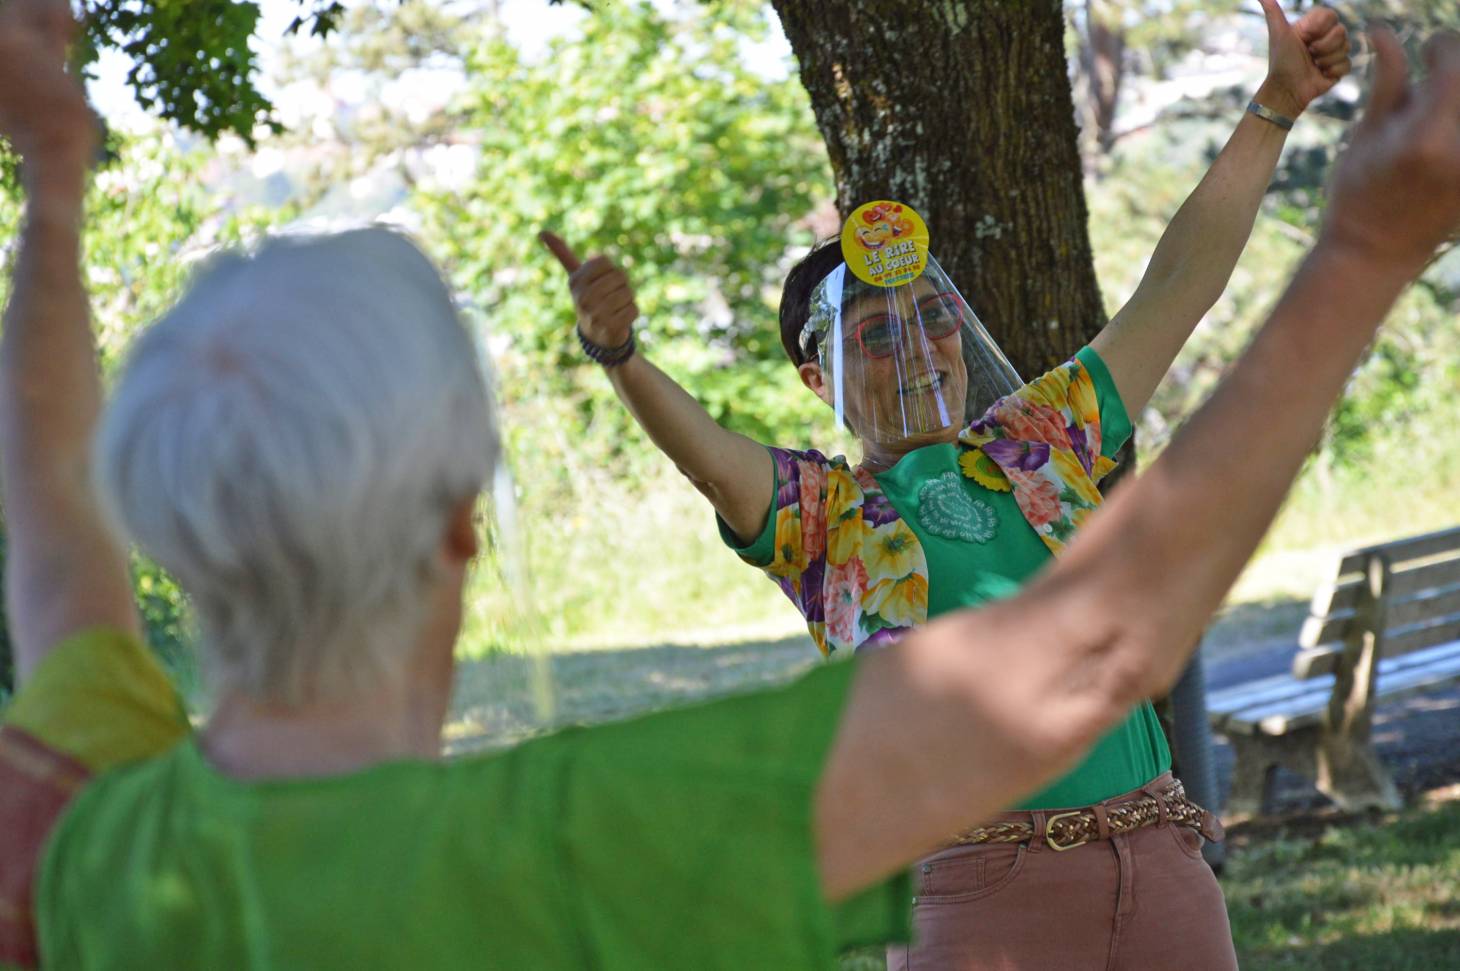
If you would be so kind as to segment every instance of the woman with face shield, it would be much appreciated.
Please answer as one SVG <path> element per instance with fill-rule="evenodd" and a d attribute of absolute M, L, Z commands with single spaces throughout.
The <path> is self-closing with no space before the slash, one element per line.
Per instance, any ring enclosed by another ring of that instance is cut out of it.
<path fill-rule="evenodd" d="M 946 442 L 996 402 L 1017 390 L 1023 383 L 936 260 L 927 253 L 927 232 L 916 212 L 895 202 L 879 202 L 860 208 L 848 222 L 841 241 L 842 261 L 817 284 L 809 299 L 810 311 L 796 342 L 802 355 L 817 366 L 802 370 L 804 383 L 835 408 L 837 420 L 859 438 L 864 452 L 861 466 L 878 473 L 894 467 L 901 457 L 926 446 Z M 897 227 L 896 235 L 875 235 L 865 230 L 891 222 Z"/>
<path fill-rule="evenodd" d="M 851 460 L 804 447 L 768 449 L 718 427 L 692 399 L 634 351 L 631 326 L 637 314 L 627 277 L 602 256 L 583 263 L 556 237 L 544 237 L 570 274 L 583 344 L 654 441 L 713 503 L 725 542 L 776 582 L 798 609 L 822 654 L 847 653 L 895 639 L 942 613 L 1011 595 L 1063 551 L 1102 500 L 1097 486 L 1185 339 L 1223 291 L 1252 227 L 1293 119 L 1348 72 L 1348 35 L 1333 11 L 1319 7 L 1291 25 L 1275 0 L 1263 0 L 1269 35 L 1269 75 L 1223 150 L 1163 235 L 1136 293 L 1094 340 L 1067 363 L 1026 383 L 1016 374 L 929 250 L 929 230 L 910 207 L 888 199 L 867 203 L 849 215 L 840 238 L 817 247 L 789 272 L 780 304 L 781 342 L 805 386 L 834 409 L 838 421 L 856 436 L 861 455 Z M 1077 954 L 1122 942 L 1130 954 L 1157 953 L 1179 941 L 1185 966 L 1231 967 L 1233 960 L 1222 895 L 1210 871 L 1197 864 L 1202 840 L 1220 835 L 1209 825 L 1163 826 L 1095 841 L 1076 852 L 1026 852 L 971 816 L 967 827 L 919 867 L 918 951 L 891 954 L 892 966 L 979 968 L 990 953 L 1010 967 L 1079 967 Z M 1134 812 L 1167 802 L 1188 807 L 1189 822 L 1204 818 L 1170 776 L 1171 756 L 1152 707 L 1142 700 L 1068 775 L 1019 799 L 999 823 L 1024 824 L 1069 812 Z M 1052 900 L 1080 910 L 1066 953 L 1044 950 Z M 1127 879 L 1135 867 L 1155 877 L 1132 889 Z M 1074 898 L 1056 892 L 1073 881 L 1083 888 Z M 1180 893 L 1163 892 L 1166 876 L 1180 883 Z M 1110 902 L 1104 910 L 1085 908 L 1086 898 Z"/>

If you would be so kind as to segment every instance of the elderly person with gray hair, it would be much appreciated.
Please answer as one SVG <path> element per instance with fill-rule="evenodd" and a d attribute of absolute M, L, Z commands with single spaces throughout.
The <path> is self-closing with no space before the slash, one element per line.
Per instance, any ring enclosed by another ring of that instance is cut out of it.
<path fill-rule="evenodd" d="M 1460 214 L 1460 40 L 1437 45 L 1429 84 L 1410 94 L 1394 39 L 1382 34 L 1375 100 L 1334 186 L 1331 218 L 1320 243 L 1247 357 L 1149 472 L 1096 515 L 1064 558 L 1012 600 L 939 619 L 887 651 L 821 669 L 789 687 L 530 742 L 504 754 L 439 761 L 466 571 L 477 545 L 471 509 L 497 458 L 486 386 L 444 283 L 411 243 L 381 229 L 278 243 L 215 262 L 137 346 L 108 406 L 103 407 L 78 260 L 83 188 L 96 137 L 78 84 L 61 69 L 72 22 L 63 0 L 10 0 L 0 11 L 0 131 L 25 158 L 26 217 L 0 355 L 0 469 L 10 553 L 5 587 L 22 686 L 0 725 L 0 964 L 23 967 L 827 967 L 838 947 L 905 936 L 902 867 L 974 815 L 989 814 L 1068 767 L 1136 699 L 1171 682 L 1189 645 L 1271 519 L 1328 407 L 1386 309 Z M 114 522 L 176 575 L 195 603 L 216 709 L 196 733 L 142 641 Z M 1240 448 L 1248 460 L 1233 471 L 1222 458 Z"/>

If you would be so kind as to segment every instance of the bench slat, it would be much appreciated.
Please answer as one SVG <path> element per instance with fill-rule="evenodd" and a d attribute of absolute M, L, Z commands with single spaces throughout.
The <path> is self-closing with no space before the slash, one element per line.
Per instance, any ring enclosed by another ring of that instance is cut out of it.
<path fill-rule="evenodd" d="M 1389 676 L 1389 685 L 1375 695 L 1375 705 L 1387 701 L 1393 701 L 1410 694 L 1421 692 L 1451 681 L 1460 680 L 1460 658 L 1447 667 L 1424 668 Z M 1256 724 L 1264 734 L 1280 735 L 1305 725 L 1317 724 L 1321 719 L 1329 699 L 1325 695 L 1320 701 L 1290 713 L 1277 713 L 1263 718 Z"/>
<path fill-rule="evenodd" d="M 1362 573 L 1367 555 L 1381 551 L 1387 553 L 1392 567 L 1397 570 L 1407 561 L 1425 558 L 1460 550 L 1460 526 L 1386 543 L 1376 544 L 1349 552 L 1342 557 L 1336 570 L 1337 577 Z"/>
<path fill-rule="evenodd" d="M 1406 627 L 1437 617 L 1460 614 L 1460 581 L 1444 585 L 1433 585 L 1411 593 L 1392 593 L 1387 600 L 1387 621 L 1390 629 Z M 1311 614 L 1305 621 L 1299 636 L 1300 647 L 1312 647 L 1343 640 L 1356 613 L 1351 607 L 1341 610 L 1336 610 L 1325 616 Z"/>
<path fill-rule="evenodd" d="M 1315 681 L 1298 681 L 1286 672 L 1261 679 L 1234 686 L 1209 695 L 1207 705 L 1209 711 L 1232 713 L 1260 704 L 1267 704 L 1291 697 L 1305 694 L 1314 688 Z M 1330 686 L 1333 680 L 1330 675 L 1326 681 Z"/>
<path fill-rule="evenodd" d="M 1214 712 L 1213 723 L 1224 730 L 1249 734 L 1259 729 L 1265 733 L 1277 735 L 1320 718 L 1330 699 L 1334 679 L 1329 675 L 1306 681 L 1289 681 L 1306 689 L 1297 693 L 1279 693 L 1275 684 L 1269 700 L 1239 709 Z M 1422 652 L 1380 661 L 1375 698 L 1376 702 L 1452 680 L 1460 680 L 1460 640 Z M 1271 682 L 1271 678 L 1253 684 Z"/>
<path fill-rule="evenodd" d="M 1404 627 L 1436 617 L 1460 614 L 1460 583 L 1444 586 L 1438 586 L 1407 597 L 1399 597 L 1390 599 L 1387 614 L 1387 622 L 1390 628 Z"/>
<path fill-rule="evenodd" d="M 1428 622 L 1392 630 L 1386 635 L 1382 648 L 1383 657 L 1395 658 L 1447 644 L 1460 638 L 1460 613 L 1449 617 L 1437 618 Z M 1294 657 L 1292 673 L 1295 678 L 1304 679 L 1335 672 L 1343 650 L 1342 644 L 1300 650 Z"/>
<path fill-rule="evenodd" d="M 1319 589 L 1310 607 L 1310 617 L 1299 634 L 1302 647 L 1313 647 L 1335 640 L 1343 640 L 1348 620 L 1352 618 L 1364 585 L 1361 578 Z M 1460 558 L 1427 564 L 1391 574 L 1386 596 L 1391 612 L 1402 604 L 1416 603 L 1415 611 L 1423 611 L 1422 602 L 1429 598 L 1442 598 L 1460 588 Z M 1393 620 L 1394 624 L 1410 622 L 1419 618 L 1411 615 L 1405 620 Z M 1437 611 L 1449 612 L 1443 603 L 1436 607 Z"/>
<path fill-rule="evenodd" d="M 1460 640 L 1454 640 L 1409 653 L 1381 659 L 1380 670 L 1403 670 L 1414 666 L 1423 665 L 1445 657 L 1460 649 Z M 1324 648 L 1321 652 L 1301 652 L 1294 662 L 1293 677 L 1302 680 L 1331 674 L 1337 662 L 1337 650 Z M 1304 653 L 1313 653 L 1314 657 L 1304 657 Z"/>
<path fill-rule="evenodd" d="M 1328 673 L 1308 680 L 1299 680 L 1288 674 L 1279 674 L 1214 692 L 1209 698 L 1209 710 L 1231 714 L 1250 709 L 1255 706 L 1272 704 L 1285 699 L 1289 700 L 1315 692 L 1330 693 L 1335 677 Z M 1434 666 L 1446 666 L 1460 658 L 1460 639 L 1418 652 L 1394 658 L 1380 659 L 1378 690 L 1381 695 L 1386 687 L 1383 679 L 1416 669 L 1422 669 Z"/>

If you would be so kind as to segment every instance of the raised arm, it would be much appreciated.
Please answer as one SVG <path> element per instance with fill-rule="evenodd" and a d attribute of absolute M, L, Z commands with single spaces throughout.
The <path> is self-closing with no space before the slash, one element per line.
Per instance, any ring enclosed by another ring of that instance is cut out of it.
<path fill-rule="evenodd" d="M 1250 236 L 1261 201 L 1277 165 L 1288 132 L 1278 125 L 1247 112 L 1201 182 L 1171 219 L 1133 296 L 1091 343 L 1108 366 L 1130 416 L 1138 417 L 1198 322 L 1220 297 Z M 1290 119 L 1297 118 L 1312 101 L 1326 92 L 1349 71 L 1348 34 L 1332 10 L 1318 6 L 1290 26 L 1277 0 L 1262 0 L 1269 36 L 1269 74 L 1252 100 Z"/>
<path fill-rule="evenodd" d="M 69 634 L 97 625 L 134 633 L 138 627 L 124 551 L 105 525 L 90 481 L 89 446 L 102 399 L 80 262 L 80 236 L 86 175 L 98 144 L 96 127 L 79 82 L 64 71 L 65 52 L 75 26 L 66 0 L 11 0 L 0 8 L 0 131 L 23 158 L 24 220 L 0 349 L 0 491 L 3 495 L 6 548 L 5 596 L 18 682 L 23 682 L 50 649 Z"/>
<path fill-rule="evenodd" d="M 862 887 L 1054 777 L 1138 700 L 1166 687 L 1176 679 L 1199 632 L 1269 525 L 1348 375 L 1385 314 L 1441 241 L 1460 229 L 1460 35 L 1444 35 L 1428 48 L 1430 75 L 1423 87 L 1410 91 L 1399 42 L 1388 32 L 1375 32 L 1376 70 L 1370 105 L 1333 177 L 1327 220 L 1319 240 L 1257 338 L 1211 398 L 1149 470 L 1096 513 L 1061 558 L 1017 597 L 977 612 L 949 615 L 863 663 L 818 792 L 816 822 L 825 888 L 833 897 Z"/>
<path fill-rule="evenodd" d="M 773 496 L 773 465 L 769 452 L 760 443 L 720 427 L 691 395 L 636 351 L 623 362 L 605 369 L 618 397 L 653 441 L 709 501 L 742 544 L 749 544 L 763 529 Z M 554 234 L 545 232 L 540 237 L 568 273 L 582 335 L 598 346 L 615 349 L 629 341 L 638 312 L 632 288 L 625 273 L 604 255 L 581 262 L 571 248 Z"/>

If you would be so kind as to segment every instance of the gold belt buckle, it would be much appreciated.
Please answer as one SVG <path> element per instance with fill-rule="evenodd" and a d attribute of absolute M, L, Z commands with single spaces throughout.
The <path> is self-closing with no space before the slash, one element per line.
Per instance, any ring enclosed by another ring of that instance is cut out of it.
<path fill-rule="evenodd" d="M 1062 844 L 1056 841 L 1054 833 L 1054 826 L 1057 821 L 1071 817 L 1080 817 L 1082 810 L 1076 810 L 1055 814 L 1047 819 L 1045 831 L 1045 841 L 1054 851 L 1066 851 L 1084 845 L 1090 841 L 1088 836 L 1082 837 L 1077 841 L 1066 844 Z"/>

